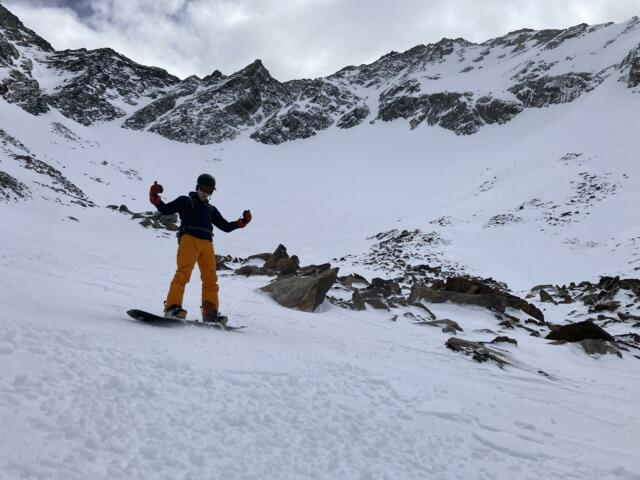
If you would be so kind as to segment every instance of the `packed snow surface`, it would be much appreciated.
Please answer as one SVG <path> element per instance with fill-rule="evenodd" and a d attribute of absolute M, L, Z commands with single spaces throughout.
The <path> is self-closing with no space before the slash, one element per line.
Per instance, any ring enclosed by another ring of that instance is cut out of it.
<path fill-rule="evenodd" d="M 32 199 L 0 204 L 0 479 L 260 478 L 437 479 L 640 478 L 639 362 L 632 355 L 589 357 L 576 346 L 553 346 L 516 330 L 517 345 L 500 346 L 515 365 L 500 369 L 495 364 L 478 364 L 443 347 L 448 335 L 381 311 L 352 312 L 326 303 L 314 314 L 285 309 L 256 290 L 270 279 L 220 273 L 222 311 L 235 323 L 249 326 L 243 332 L 153 327 L 130 320 L 125 313 L 130 307 L 159 312 L 174 270 L 176 238 L 148 228 L 104 206 L 125 204 L 133 211 L 149 210 L 148 187 L 155 179 L 164 185 L 169 200 L 192 189 L 198 173 L 214 173 L 219 184 L 212 201 L 230 221 L 250 207 L 255 220 L 245 229 L 214 237 L 217 253 L 241 256 L 271 251 L 281 242 L 305 264 L 328 262 L 341 266 L 341 274 L 352 272 L 389 277 L 392 273 L 333 258 L 367 253 L 375 234 L 392 229 L 435 231 L 447 241 L 435 252 L 470 273 L 503 281 L 520 294 L 537 284 L 597 280 L 598 275 L 637 275 L 640 229 L 637 118 L 640 98 L 612 77 L 591 94 L 563 106 L 526 111 L 507 124 L 464 138 L 438 128 L 408 129 L 402 121 L 341 131 L 333 128 L 313 138 L 270 147 L 245 139 L 212 146 L 183 145 L 152 134 L 124 130 L 113 123 L 85 128 L 54 112 L 35 118 L 15 106 L 0 102 L 1 128 L 80 187 L 97 207 L 80 207 L 58 192 L 32 184 Z M 429 306 L 439 318 L 454 318 L 465 330 L 461 338 L 490 341 L 491 335 L 473 332 L 497 325 L 488 310 L 442 304 Z M 26 182 L 31 174 L 5 153 L 0 158 L 0 169 Z M 184 304 L 194 318 L 199 306 L 199 278 L 195 271 Z M 550 322 L 563 323 L 563 311 L 547 305 L 545 315 Z M 77 135 L 65 137 L 51 127 L 57 121 Z"/>

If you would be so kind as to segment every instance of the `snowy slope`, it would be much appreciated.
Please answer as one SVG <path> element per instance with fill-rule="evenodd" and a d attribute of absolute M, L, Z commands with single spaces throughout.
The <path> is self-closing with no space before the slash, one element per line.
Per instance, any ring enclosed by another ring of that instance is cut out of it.
<path fill-rule="evenodd" d="M 490 341 L 498 332 L 518 341 L 497 346 L 512 364 L 502 369 L 491 363 L 478 363 L 443 346 L 450 335 L 397 314 L 415 311 L 346 310 L 327 301 L 313 314 L 283 308 L 257 290 L 271 279 L 220 273 L 222 311 L 249 329 L 239 334 L 198 328 L 154 328 L 131 321 L 124 312 L 133 307 L 159 311 L 174 270 L 176 238 L 163 230 L 145 229 L 127 215 L 104 207 L 123 204 L 133 211 L 148 210 L 147 189 L 155 179 L 164 184 L 167 200 L 189 191 L 200 172 L 214 173 L 219 185 L 212 201 L 229 220 L 250 207 L 255 218 L 247 229 L 215 234 L 216 252 L 241 257 L 272 250 L 281 242 L 305 264 L 331 262 L 345 272 L 392 278 L 400 273 L 395 267 L 367 263 L 380 232 L 419 229 L 442 241 L 406 245 L 408 262 L 456 265 L 460 271 L 505 282 L 520 296 L 539 283 L 597 282 L 600 275 L 638 276 L 640 249 L 639 177 L 637 124 L 640 96 L 611 74 L 594 90 L 568 103 L 524 110 L 505 125 L 487 125 L 470 137 L 422 124 L 410 131 L 405 120 L 369 123 L 275 146 L 254 142 L 245 131 L 233 141 L 212 145 L 183 144 L 149 133 L 120 128 L 119 121 L 83 126 L 53 108 L 35 117 L 14 103 L 0 102 L 0 171 L 23 186 L 3 189 L 0 212 L 0 479 L 168 478 L 202 479 L 301 478 L 396 479 L 525 478 L 637 479 L 640 468 L 639 363 L 633 354 L 588 356 L 576 345 L 552 345 L 522 329 L 503 331 L 489 310 L 445 303 L 427 305 L 439 319 L 454 319 L 462 328 L 461 339 Z M 575 306 L 539 303 L 547 321 L 560 324 L 589 317 Z M 198 276 L 195 271 L 184 302 L 194 317 L 200 302 Z M 611 324 L 610 334 L 638 333 L 630 324 Z M 628 309 L 638 315 L 638 303 Z"/>

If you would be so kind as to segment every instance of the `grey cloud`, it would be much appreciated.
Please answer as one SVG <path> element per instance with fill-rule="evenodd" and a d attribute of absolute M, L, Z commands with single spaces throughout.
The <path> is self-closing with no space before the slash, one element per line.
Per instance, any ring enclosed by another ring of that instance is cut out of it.
<path fill-rule="evenodd" d="M 260 57 L 275 77 L 281 80 L 327 75 L 347 65 L 371 62 L 391 50 L 402 51 L 419 44 L 435 42 L 444 37 L 462 37 L 478 42 L 521 28 L 565 28 L 581 22 L 596 23 L 625 20 L 640 13 L 640 0 L 565 0 L 561 2 L 554 0 L 406 0 L 400 1 L 372 0 L 179 0 L 11 0 L 5 4 L 21 17 L 26 24 L 49 40 L 57 48 L 69 48 L 110 46 L 138 62 L 160 66 L 182 77 L 194 74 L 205 76 L 216 68 L 230 74 Z"/>

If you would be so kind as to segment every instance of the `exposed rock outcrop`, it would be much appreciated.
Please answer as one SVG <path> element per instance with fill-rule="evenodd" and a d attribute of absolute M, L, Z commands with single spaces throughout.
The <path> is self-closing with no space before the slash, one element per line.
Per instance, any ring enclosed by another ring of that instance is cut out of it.
<path fill-rule="evenodd" d="M 583 340 L 601 340 L 614 341 L 614 338 L 604 330 L 590 321 L 584 321 L 567 325 L 563 325 L 555 329 L 545 337 L 546 339 L 567 342 L 579 342 Z"/>
<path fill-rule="evenodd" d="M 625 67 L 629 69 L 627 81 L 629 88 L 633 88 L 640 85 L 640 45 L 631 51 L 625 59 L 623 63 L 623 68 Z"/>
<path fill-rule="evenodd" d="M 544 76 L 539 78 L 535 78 L 518 83 L 509 89 L 522 103 L 526 107 L 532 107 L 539 108 L 557 104 L 572 102 L 581 95 L 594 89 L 602 82 L 602 78 L 591 73 L 585 72 L 578 73 L 570 73 L 558 76 Z"/>
<path fill-rule="evenodd" d="M 495 349 L 487 346 L 481 342 L 476 342 L 465 340 L 455 337 L 451 337 L 446 342 L 446 347 L 454 351 L 464 353 L 464 354 L 472 357 L 472 359 L 480 363 L 491 361 L 497 364 L 501 368 L 511 363 L 506 358 L 502 353 Z"/>
<path fill-rule="evenodd" d="M 84 125 L 89 125 L 97 121 L 108 121 L 123 117 L 127 113 L 117 104 L 124 103 L 135 107 L 145 97 L 153 98 L 163 91 L 180 81 L 161 68 L 142 66 L 108 48 L 95 50 L 65 50 L 54 54 L 46 61 L 47 67 L 58 74 L 72 74 L 73 77 L 53 89 L 47 100 L 50 105 L 58 109 L 66 116 Z"/>
<path fill-rule="evenodd" d="M 278 303 L 283 306 L 309 312 L 315 311 L 320 304 L 324 301 L 326 294 L 335 282 L 337 278 L 338 268 L 332 268 L 321 273 L 306 277 L 294 276 L 296 275 L 282 277 L 275 280 L 267 286 L 261 288 L 261 290 L 267 293 Z"/>
<path fill-rule="evenodd" d="M 443 282 L 436 283 L 431 287 L 421 284 L 415 284 L 409 296 L 409 302 L 413 303 L 422 300 L 433 303 L 450 302 L 463 305 L 478 305 L 500 313 L 505 313 L 506 308 L 509 307 L 520 310 L 538 320 L 544 320 L 544 315 L 538 308 L 526 301 L 494 286 L 485 284 L 479 281 L 460 277 L 452 277 Z"/>
<path fill-rule="evenodd" d="M 23 183 L 19 181 L 4 171 L 0 171 L 0 201 L 5 201 L 16 200 L 29 197 L 30 193 L 29 188 Z"/>

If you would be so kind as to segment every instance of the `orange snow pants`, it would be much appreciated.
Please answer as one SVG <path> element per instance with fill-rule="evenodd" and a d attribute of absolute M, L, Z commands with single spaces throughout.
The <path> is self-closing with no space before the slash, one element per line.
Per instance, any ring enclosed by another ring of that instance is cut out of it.
<path fill-rule="evenodd" d="M 166 306 L 175 305 L 182 305 L 185 288 L 190 279 L 192 271 L 197 262 L 200 271 L 202 283 L 202 302 L 207 301 L 212 303 L 217 311 L 219 305 L 218 292 L 219 288 L 217 283 L 216 260 L 212 242 L 208 240 L 200 239 L 188 234 L 182 234 L 177 253 L 177 269 L 170 286 L 166 301 Z"/>

